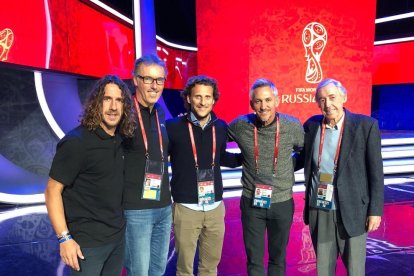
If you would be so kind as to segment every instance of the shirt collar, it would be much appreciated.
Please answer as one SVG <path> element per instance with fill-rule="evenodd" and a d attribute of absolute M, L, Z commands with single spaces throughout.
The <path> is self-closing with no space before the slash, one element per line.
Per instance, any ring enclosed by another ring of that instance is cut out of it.
<path fill-rule="evenodd" d="M 140 111 L 144 111 L 151 115 L 154 114 L 155 110 L 158 110 L 158 102 L 155 103 L 151 111 L 149 107 L 144 106 L 137 100 L 139 108 L 140 108 Z M 135 95 L 132 96 L 135 97 Z"/>
<path fill-rule="evenodd" d="M 103 140 L 112 139 L 112 138 L 117 136 L 117 131 L 116 131 L 114 136 L 112 136 L 105 131 L 101 126 L 98 126 L 95 130 L 96 135 L 97 135 Z"/>
<path fill-rule="evenodd" d="M 329 129 L 335 129 L 340 130 L 342 127 L 344 121 L 345 113 L 345 109 L 343 113 L 343 114 L 339 121 L 337 122 L 335 126 L 331 127 L 329 124 L 326 124 L 326 128 Z"/>
<path fill-rule="evenodd" d="M 199 126 L 203 129 L 210 123 L 211 119 L 211 113 L 209 113 L 207 123 L 202 127 L 199 122 L 198 120 L 192 111 L 190 113 L 190 119 L 193 124 L 197 126 Z"/>

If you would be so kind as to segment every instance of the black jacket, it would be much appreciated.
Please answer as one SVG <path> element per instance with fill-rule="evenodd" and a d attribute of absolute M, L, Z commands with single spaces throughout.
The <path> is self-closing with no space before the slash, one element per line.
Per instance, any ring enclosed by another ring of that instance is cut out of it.
<path fill-rule="evenodd" d="M 179 117 L 167 121 L 166 126 L 169 139 L 169 150 L 172 173 L 172 177 L 170 182 L 172 195 L 174 202 L 181 203 L 198 203 L 197 190 L 197 178 L 195 164 L 188 126 L 188 122 L 192 123 L 190 118 L 190 114 L 187 116 Z M 214 113 L 211 113 L 211 120 L 203 130 L 200 126 L 192 125 L 197 152 L 199 169 L 208 169 L 212 167 L 212 127 L 214 124 L 216 131 L 216 149 L 214 173 L 215 201 L 222 201 L 223 187 L 220 165 L 231 167 L 236 167 L 242 165 L 238 156 L 225 151 L 227 140 L 227 125 L 224 121 L 217 118 Z"/>

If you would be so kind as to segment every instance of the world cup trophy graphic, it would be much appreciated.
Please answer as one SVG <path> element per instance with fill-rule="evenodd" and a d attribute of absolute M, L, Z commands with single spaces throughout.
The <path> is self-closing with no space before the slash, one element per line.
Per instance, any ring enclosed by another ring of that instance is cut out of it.
<path fill-rule="evenodd" d="M 11 29 L 7 28 L 6 28 L 0 31 L 0 61 L 7 61 L 9 51 L 13 43 L 14 37 L 13 31 Z"/>
<path fill-rule="evenodd" d="M 304 29 L 302 35 L 302 42 L 305 49 L 305 55 L 307 62 L 306 76 L 305 78 L 308 83 L 318 83 L 322 80 L 323 76 L 322 68 L 320 64 L 320 59 L 323 51 L 327 43 L 327 32 L 324 26 L 317 22 L 310 22 Z"/>

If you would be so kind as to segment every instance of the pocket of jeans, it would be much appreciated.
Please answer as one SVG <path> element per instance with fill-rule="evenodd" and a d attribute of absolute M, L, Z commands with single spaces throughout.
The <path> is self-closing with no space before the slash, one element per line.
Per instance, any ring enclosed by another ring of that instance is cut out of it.
<path fill-rule="evenodd" d="M 124 210 L 124 215 L 125 219 L 129 219 L 131 217 L 131 213 L 130 210 Z"/>

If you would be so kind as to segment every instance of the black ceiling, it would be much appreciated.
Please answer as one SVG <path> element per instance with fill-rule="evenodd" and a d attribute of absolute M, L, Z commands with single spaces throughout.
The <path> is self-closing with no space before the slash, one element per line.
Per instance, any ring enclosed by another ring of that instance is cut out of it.
<path fill-rule="evenodd" d="M 375 41 L 378 41 L 390 39 L 404 38 L 405 37 L 414 36 L 414 17 L 403 19 L 399 20 L 381 23 L 376 24 L 375 31 Z M 376 19 L 380 18 L 402 14 L 412 12 L 414 11 L 414 0 L 377 0 L 377 6 Z"/>
<path fill-rule="evenodd" d="M 156 27 L 156 34 L 167 40 L 167 41 L 187 46 L 196 47 L 196 23 L 195 0 L 154 0 Z"/>

